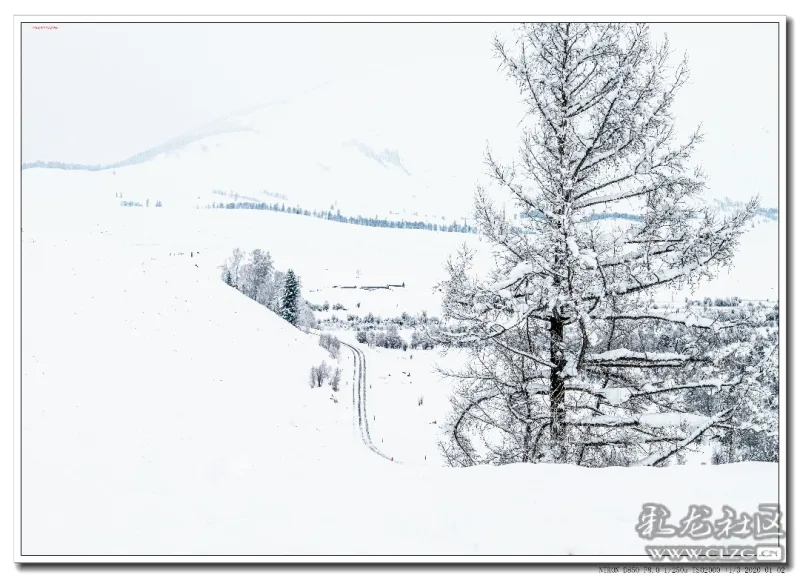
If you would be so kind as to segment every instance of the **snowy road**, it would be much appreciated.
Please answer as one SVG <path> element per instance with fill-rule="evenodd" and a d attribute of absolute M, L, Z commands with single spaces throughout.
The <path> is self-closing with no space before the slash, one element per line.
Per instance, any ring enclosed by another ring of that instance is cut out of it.
<path fill-rule="evenodd" d="M 357 419 L 360 434 L 365 445 L 376 454 L 395 463 L 401 463 L 387 456 L 378 449 L 372 441 L 369 430 L 369 423 L 367 411 L 367 399 L 366 360 L 363 352 L 356 347 L 341 341 L 342 344 L 353 352 L 354 365 L 353 384 L 353 407 L 355 412 L 354 419 L 354 426 Z"/>

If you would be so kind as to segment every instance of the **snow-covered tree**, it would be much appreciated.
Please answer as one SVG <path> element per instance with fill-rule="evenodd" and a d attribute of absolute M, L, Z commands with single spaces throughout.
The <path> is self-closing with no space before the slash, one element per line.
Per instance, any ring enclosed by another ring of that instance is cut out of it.
<path fill-rule="evenodd" d="M 283 295 L 281 305 L 281 314 L 283 318 L 294 325 L 298 325 L 301 302 L 300 297 L 300 283 L 298 278 L 292 269 L 289 269 L 286 274 L 284 285 Z"/>
<path fill-rule="evenodd" d="M 241 279 L 241 273 L 242 263 L 245 257 L 244 252 L 239 248 L 235 248 L 232 254 L 221 267 L 222 273 L 222 279 L 228 284 L 241 290 L 242 286 Z"/>
<path fill-rule="evenodd" d="M 279 270 L 275 270 L 270 288 L 270 294 L 267 298 L 267 307 L 280 315 L 285 287 L 286 273 Z"/>
<path fill-rule="evenodd" d="M 685 59 L 672 66 L 668 43 L 653 44 L 646 24 L 539 23 L 521 26 L 511 48 L 496 38 L 494 46 L 504 72 L 518 86 L 527 109 L 518 164 L 504 165 L 487 151 L 487 166 L 494 183 L 511 198 L 519 220 L 510 219 L 488 189 L 477 190 L 475 216 L 483 235 L 495 248 L 495 268 L 485 276 L 473 270 L 472 253 L 465 248 L 448 262 L 449 279 L 440 285 L 448 329 L 441 338 L 451 346 L 470 346 L 471 362 L 454 375 L 459 381 L 442 451 L 451 465 L 544 461 L 588 465 L 660 465 L 735 424 L 736 411 L 760 385 L 756 368 L 728 363 L 742 351 L 721 346 L 716 337 L 731 326 L 687 308 L 655 308 L 654 295 L 663 290 L 693 287 L 731 262 L 740 235 L 758 207 L 755 199 L 724 219 L 703 204 L 704 176 L 691 165 L 691 155 L 702 138 L 698 130 L 678 143 L 671 107 L 676 94 L 689 76 Z M 698 413 L 688 393 L 701 391 L 730 394 L 708 414 Z M 639 214 L 641 221 L 589 219 L 596 210 Z M 680 338 L 636 340 L 641 331 L 669 332 L 680 327 Z"/>
<path fill-rule="evenodd" d="M 317 387 L 322 387 L 325 380 L 329 378 L 331 374 L 331 369 L 324 360 L 319 366 L 311 366 L 309 383 L 312 388 Z"/>
<path fill-rule="evenodd" d="M 269 252 L 264 252 L 259 249 L 255 249 L 250 256 L 250 260 L 241 268 L 242 290 L 246 295 L 262 304 L 267 304 L 271 295 L 269 284 L 271 284 L 274 269 L 272 259 Z"/>

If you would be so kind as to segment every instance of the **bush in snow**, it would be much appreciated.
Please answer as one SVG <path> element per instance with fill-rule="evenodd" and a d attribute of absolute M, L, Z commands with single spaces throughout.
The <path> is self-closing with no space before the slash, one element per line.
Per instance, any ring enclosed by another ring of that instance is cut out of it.
<path fill-rule="evenodd" d="M 310 373 L 310 385 L 312 388 L 317 387 L 322 387 L 325 380 L 330 376 L 331 370 L 327 363 L 323 361 L 319 366 L 312 366 Z"/>
<path fill-rule="evenodd" d="M 433 349 L 435 345 L 435 341 L 428 332 L 416 330 L 412 333 L 411 340 L 411 349 L 420 349 L 424 350 Z"/>
<path fill-rule="evenodd" d="M 368 342 L 368 336 L 366 331 L 362 330 L 356 333 L 356 339 L 358 343 L 367 344 Z"/>
<path fill-rule="evenodd" d="M 385 334 L 381 332 L 371 331 L 367 331 L 367 344 L 372 347 L 383 347 L 385 344 Z"/>
<path fill-rule="evenodd" d="M 319 338 L 319 345 L 328 350 L 332 358 L 337 359 L 339 358 L 341 344 L 339 339 L 332 335 L 327 333 L 322 333 Z"/>
<path fill-rule="evenodd" d="M 400 336 L 398 330 L 396 326 L 390 326 L 390 327 L 385 334 L 384 341 L 384 347 L 391 349 L 402 349 L 405 344 L 404 340 Z"/>
<path fill-rule="evenodd" d="M 332 388 L 335 393 L 339 391 L 340 382 L 341 378 L 342 370 L 337 366 L 333 371 L 330 378 L 330 383 Z"/>
<path fill-rule="evenodd" d="M 366 332 L 366 343 L 371 346 L 392 349 L 400 349 L 407 348 L 407 344 L 405 342 L 400 336 L 396 326 L 390 326 L 387 331 L 370 331 Z M 357 335 L 357 341 L 359 337 L 360 331 Z"/>
<path fill-rule="evenodd" d="M 732 297 L 728 298 L 718 298 L 714 299 L 714 307 L 733 307 L 737 306 L 741 304 L 741 299 L 738 297 Z"/>
<path fill-rule="evenodd" d="M 242 264 L 245 258 L 244 252 L 240 249 L 236 247 L 231 255 L 220 268 L 222 272 L 222 279 L 232 286 L 240 289 L 240 275 Z"/>
<path fill-rule="evenodd" d="M 773 326 L 777 326 L 779 321 L 779 314 L 778 307 L 779 306 L 775 305 L 774 309 L 766 314 L 766 320 L 769 324 Z"/>

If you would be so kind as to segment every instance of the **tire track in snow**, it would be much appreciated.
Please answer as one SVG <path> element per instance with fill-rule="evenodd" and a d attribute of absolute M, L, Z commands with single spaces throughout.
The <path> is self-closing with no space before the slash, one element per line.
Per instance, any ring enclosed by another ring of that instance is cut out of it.
<path fill-rule="evenodd" d="M 353 351 L 354 365 L 353 398 L 353 405 L 355 413 L 353 420 L 358 422 L 358 428 L 364 443 L 371 451 L 380 456 L 395 463 L 403 463 L 386 455 L 378 449 L 372 441 L 369 430 L 369 423 L 367 409 L 367 403 L 366 360 L 363 352 L 356 347 L 342 341 L 341 344 Z"/>

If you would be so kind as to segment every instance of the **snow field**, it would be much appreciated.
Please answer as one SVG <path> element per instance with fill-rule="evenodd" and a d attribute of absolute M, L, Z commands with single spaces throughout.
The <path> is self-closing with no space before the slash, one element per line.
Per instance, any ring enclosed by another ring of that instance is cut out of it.
<path fill-rule="evenodd" d="M 414 244 L 415 232 L 373 230 L 280 215 L 144 209 L 76 210 L 73 189 L 26 189 L 22 257 L 22 554 L 323 554 L 422 555 L 643 554 L 644 543 L 633 531 L 643 502 L 661 502 L 682 517 L 690 504 L 727 505 L 753 512 L 759 502 L 778 501 L 778 464 L 592 470 L 568 466 L 522 465 L 452 470 L 417 461 L 433 450 L 432 422 L 446 407 L 445 386 L 425 376 L 432 366 L 430 352 L 407 353 L 365 350 L 370 391 L 367 403 L 376 416 L 372 439 L 383 449 L 403 455 L 405 465 L 392 464 L 368 451 L 354 431 L 350 393 L 352 371 L 350 356 L 342 354 L 343 384 L 334 404 L 328 387 L 312 390 L 308 385 L 309 367 L 329 358 L 314 335 L 306 335 L 221 282 L 217 267 L 235 246 L 270 249 L 280 269 L 294 267 L 312 287 L 321 264 L 351 263 L 340 257 L 358 248 L 378 267 L 396 254 L 391 270 L 427 271 L 427 261 L 389 251 L 401 239 Z M 439 235 L 421 253 L 436 262 L 449 235 Z"/>

